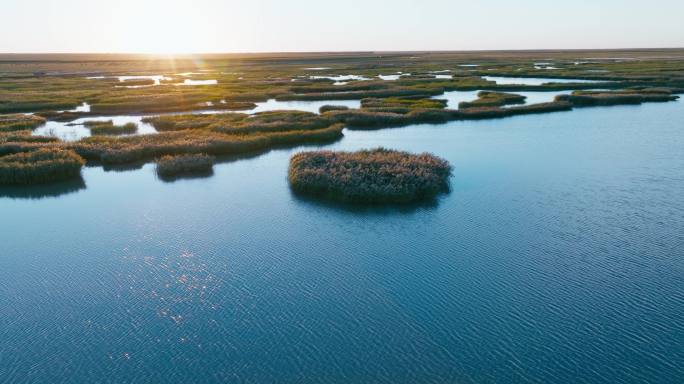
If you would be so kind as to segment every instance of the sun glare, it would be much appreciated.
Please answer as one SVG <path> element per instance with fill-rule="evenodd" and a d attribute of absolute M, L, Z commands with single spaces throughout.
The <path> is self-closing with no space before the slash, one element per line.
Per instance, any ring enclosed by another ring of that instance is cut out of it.
<path fill-rule="evenodd" d="M 193 53 L 201 53 L 213 51 L 216 41 L 217 32 L 211 24 L 206 22 L 206 18 L 198 16 L 198 14 L 188 11 L 186 7 L 177 6 L 160 8 L 149 5 L 141 5 L 144 9 L 132 16 L 127 9 L 126 16 L 131 22 L 127 25 L 131 28 L 122 34 L 117 32 L 118 36 L 125 44 L 130 52 L 159 55 L 185 55 Z"/>

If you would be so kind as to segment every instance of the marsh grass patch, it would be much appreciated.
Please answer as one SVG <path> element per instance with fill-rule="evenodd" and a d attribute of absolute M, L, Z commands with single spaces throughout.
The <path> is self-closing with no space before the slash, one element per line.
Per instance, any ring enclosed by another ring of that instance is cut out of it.
<path fill-rule="evenodd" d="M 291 187 L 296 193 L 315 196 L 343 202 L 360 203 L 406 203 L 433 198 L 449 190 L 449 179 L 453 170 L 447 161 L 429 153 L 415 154 L 379 148 L 378 149 L 349 152 L 318 151 L 298 153 L 291 158 L 288 173 L 288 180 Z"/>
<path fill-rule="evenodd" d="M 163 179 L 173 179 L 185 176 L 189 177 L 198 176 L 207 176 L 213 174 L 213 167 L 216 157 L 201 153 L 199 154 L 173 155 L 167 155 L 157 159 L 156 164 L 156 173 Z"/>
<path fill-rule="evenodd" d="M 0 184 L 7 185 L 18 185 L 39 184 L 66 180 L 79 177 L 81 169 L 86 162 L 72 150 L 54 150 L 41 148 L 34 151 L 11 154 L 0 157 Z"/>

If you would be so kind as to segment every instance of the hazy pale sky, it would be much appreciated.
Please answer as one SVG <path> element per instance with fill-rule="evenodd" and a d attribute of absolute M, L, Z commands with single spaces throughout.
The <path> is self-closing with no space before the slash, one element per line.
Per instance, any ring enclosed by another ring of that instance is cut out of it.
<path fill-rule="evenodd" d="M 402 0 L 384 1 L 362 0 L 242 0 L 238 1 L 200 0 L 185 1 L 165 0 L 0 0 L 0 52 L 140 52 L 149 53 L 386 50 L 447 50 L 658 47 L 684 47 L 684 0 L 577 0 L 565 1 L 539 0 Z"/>

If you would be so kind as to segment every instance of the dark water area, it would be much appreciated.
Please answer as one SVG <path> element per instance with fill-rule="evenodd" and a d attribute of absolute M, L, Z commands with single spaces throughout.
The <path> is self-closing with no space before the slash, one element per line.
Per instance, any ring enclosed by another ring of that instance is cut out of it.
<path fill-rule="evenodd" d="M 274 150 L 261 155 L 221 162 L 210 177 L 166 182 L 156 178 L 152 164 L 126 170 L 84 169 L 82 182 L 26 191 L 0 188 L 0 383 L 419 383 L 684 383 L 684 102 L 671 103 L 585 109 L 549 114 L 346 133 L 344 139 L 325 148 L 348 150 L 379 147 L 435 153 L 453 164 L 452 191 L 432 203 L 401 207 L 352 207 L 305 199 L 292 195 L 285 178 L 291 154 L 314 147 Z"/>

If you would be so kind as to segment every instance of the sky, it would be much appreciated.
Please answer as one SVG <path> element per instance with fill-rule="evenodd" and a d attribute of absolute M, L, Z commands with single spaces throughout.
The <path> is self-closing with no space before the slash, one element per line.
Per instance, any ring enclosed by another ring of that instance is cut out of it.
<path fill-rule="evenodd" d="M 346 51 L 549 49 L 684 47 L 684 0 L 574 0 L 570 1 L 536 0 L 401 0 L 385 1 L 363 0 L 223 0 L 0 0 L 0 53 L 79 52 L 166 53 Z"/>

